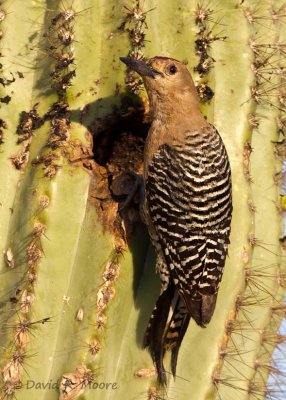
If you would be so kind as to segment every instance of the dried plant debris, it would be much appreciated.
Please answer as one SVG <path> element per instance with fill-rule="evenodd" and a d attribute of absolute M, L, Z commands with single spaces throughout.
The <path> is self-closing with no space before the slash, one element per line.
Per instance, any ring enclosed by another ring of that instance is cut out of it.
<path fill-rule="evenodd" d="M 0 23 L 5 19 L 7 14 L 4 8 L 0 8 Z M 3 2 L 1 2 L 0 5 L 1 7 L 3 4 Z"/>
<path fill-rule="evenodd" d="M 140 378 L 150 378 L 156 376 L 156 372 L 155 368 L 143 368 L 138 370 L 134 372 L 135 377 Z"/>
<path fill-rule="evenodd" d="M 0 103 L 7 104 L 9 104 L 12 98 L 10 97 L 12 96 L 7 95 L 5 96 L 0 98 Z"/>
<path fill-rule="evenodd" d="M 43 119 L 39 117 L 37 110 L 38 103 L 33 106 L 33 107 L 29 112 L 23 111 L 22 112 L 21 111 L 19 124 L 18 124 L 16 133 L 20 136 L 17 142 L 19 144 L 31 138 L 33 134 L 33 131 L 37 129 L 44 123 Z"/>
<path fill-rule="evenodd" d="M 82 322 L 84 318 L 84 312 L 83 308 L 79 308 L 76 315 L 76 320 L 80 322 Z"/>
<path fill-rule="evenodd" d="M 250 115 L 249 113 L 248 120 L 249 124 L 252 129 L 257 128 L 258 128 L 260 123 L 259 121 L 259 117 L 258 117 L 255 115 L 251 113 Z"/>
<path fill-rule="evenodd" d="M 46 116 L 46 118 L 50 119 L 51 124 L 51 128 L 47 146 L 54 150 L 62 146 L 69 140 L 70 136 L 70 116 L 69 105 L 65 102 L 61 101 L 53 104 L 50 110 Z"/>
<path fill-rule="evenodd" d="M 31 138 L 23 142 L 22 149 L 16 154 L 10 157 L 11 160 L 16 169 L 21 170 L 22 170 L 27 166 L 29 159 L 29 151 Z"/>
<path fill-rule="evenodd" d="M 147 397 L 148 395 L 147 399 L 150 400 L 163 400 L 164 396 L 163 398 L 160 394 L 161 391 L 158 388 L 154 387 L 150 387 L 148 390 Z"/>
<path fill-rule="evenodd" d="M 62 164 L 60 155 L 52 152 L 48 152 L 48 153 L 42 156 L 37 156 L 32 162 L 32 166 L 41 165 L 42 167 L 43 172 L 44 170 L 43 176 L 44 176 L 51 179 L 52 178 L 56 175 L 57 171 L 62 168 Z"/>
<path fill-rule="evenodd" d="M 8 127 L 7 124 L 4 120 L 0 118 L 0 145 L 4 143 L 4 129 L 5 131 Z"/>
<path fill-rule="evenodd" d="M 209 102 L 213 97 L 214 96 L 214 92 L 213 91 L 208 85 L 201 83 L 196 86 L 197 91 L 200 101 L 203 103 Z"/>
<path fill-rule="evenodd" d="M 22 383 L 20 381 L 18 382 L 9 382 L 3 385 L 0 389 L 4 396 L 3 399 L 15 399 L 16 391 L 22 387 Z"/>
<path fill-rule="evenodd" d="M 50 203 L 50 197 L 46 195 L 40 195 L 39 200 L 39 205 L 36 211 L 35 212 L 34 216 L 38 215 L 40 213 L 48 207 Z M 36 189 L 35 191 L 35 195 L 37 193 Z"/>
<path fill-rule="evenodd" d="M 103 328 L 106 322 L 106 317 L 105 312 L 107 307 L 109 303 L 115 295 L 115 289 L 114 284 L 119 275 L 120 270 L 120 266 L 119 259 L 122 253 L 123 249 L 119 247 L 114 250 L 114 251 L 111 257 L 110 261 L 107 262 L 103 275 L 103 283 L 100 287 L 97 293 L 97 306 L 96 319 L 98 328 Z"/>
<path fill-rule="evenodd" d="M 20 349 L 16 350 L 12 358 L 6 364 L 2 369 L 2 373 L 3 381 L 7 384 L 19 383 L 21 379 L 22 369 L 23 371 L 23 364 L 26 356 L 24 351 Z"/>
<path fill-rule="evenodd" d="M 37 112 L 37 108 L 38 104 L 35 104 L 32 109 L 28 112 L 24 111 L 20 114 L 20 119 L 17 128 L 16 132 L 19 136 L 18 141 L 17 139 L 17 144 L 22 144 L 22 146 L 18 153 L 10 157 L 13 164 L 17 169 L 22 170 L 27 166 L 29 159 L 29 152 L 30 146 L 32 139 L 34 130 L 38 129 L 44 122 L 44 119 L 39 117 Z"/>
<path fill-rule="evenodd" d="M 15 262 L 13 253 L 11 248 L 8 248 L 5 252 L 4 250 L 4 255 L 5 261 L 8 267 L 12 269 L 13 268 L 15 267 Z"/>
<path fill-rule="evenodd" d="M 253 150 L 251 146 L 250 142 L 246 142 L 243 149 L 243 169 L 244 175 L 248 183 L 253 183 L 250 173 L 250 157 Z"/>
<path fill-rule="evenodd" d="M 78 398 L 82 394 L 84 393 L 86 388 L 92 383 L 94 379 L 94 373 L 83 364 L 76 368 L 76 371 L 73 373 L 68 373 L 64 374 L 61 380 L 60 385 L 60 400 L 70 400 Z"/>
<path fill-rule="evenodd" d="M 31 242 L 30 243 L 27 250 L 27 259 L 29 268 L 34 269 L 40 260 L 43 256 L 43 253 L 41 241 L 41 237 L 45 234 L 46 226 L 40 223 L 35 223 Z"/>
<path fill-rule="evenodd" d="M 15 82 L 16 80 L 16 78 L 12 75 L 14 74 L 10 73 L 11 79 L 3 77 L 4 76 L 0 77 L 0 84 L 4 87 L 8 86 Z M 9 103 L 10 100 L 8 99 L 11 99 L 10 96 L 6 96 L 7 98 L 6 100 L 0 102 L 5 103 L 5 101 L 7 105 L 7 99 Z M 5 97 L 1 98 L 3 99 L 3 98 L 5 99 Z"/>
<path fill-rule="evenodd" d="M 35 301 L 35 297 L 34 293 L 30 292 L 29 293 L 27 289 L 25 289 L 22 294 L 20 302 L 20 311 L 24 314 L 26 314 L 30 312 L 32 303 Z"/>
<path fill-rule="evenodd" d="M 105 316 L 104 311 L 107 306 L 107 305 L 112 299 L 115 295 L 115 291 L 114 287 L 113 287 L 107 283 L 100 288 L 100 289 L 97 294 L 97 307 L 98 311 L 97 316 L 97 326 L 98 328 L 102 328 L 105 324 L 106 318 L 106 314 Z"/>

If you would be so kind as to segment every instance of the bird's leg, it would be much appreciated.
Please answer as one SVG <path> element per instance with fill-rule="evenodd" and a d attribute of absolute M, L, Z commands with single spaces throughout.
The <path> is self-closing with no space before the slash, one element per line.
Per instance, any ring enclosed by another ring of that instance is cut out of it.
<path fill-rule="evenodd" d="M 143 206 L 144 198 L 144 182 L 143 177 L 133 172 L 126 172 L 115 178 L 112 182 L 111 187 L 112 194 L 119 199 L 125 197 L 120 206 L 118 211 L 123 211 L 130 206 L 131 202 L 139 203 L 140 212 Z"/>
<path fill-rule="evenodd" d="M 137 193 L 138 193 L 139 207 L 141 208 L 143 204 L 144 200 L 144 182 L 143 177 L 133 172 L 128 172 L 125 174 L 134 179 L 134 185 L 132 189 L 128 194 L 126 199 L 119 209 L 121 211 L 128 207 L 131 202 L 134 198 Z"/>

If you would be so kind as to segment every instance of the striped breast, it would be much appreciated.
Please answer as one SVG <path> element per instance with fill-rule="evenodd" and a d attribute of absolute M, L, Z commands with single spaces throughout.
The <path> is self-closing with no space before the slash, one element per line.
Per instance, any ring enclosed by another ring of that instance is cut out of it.
<path fill-rule="evenodd" d="M 225 261 L 229 239 L 232 208 L 231 175 L 228 157 L 223 143 L 216 129 L 210 125 L 202 130 L 189 133 L 186 137 L 186 142 L 173 145 L 166 144 L 160 147 L 154 155 L 148 167 L 146 186 L 146 207 L 156 233 L 156 247 L 159 245 L 172 278 L 180 293 L 195 298 L 200 293 L 212 295 L 217 293 Z"/>

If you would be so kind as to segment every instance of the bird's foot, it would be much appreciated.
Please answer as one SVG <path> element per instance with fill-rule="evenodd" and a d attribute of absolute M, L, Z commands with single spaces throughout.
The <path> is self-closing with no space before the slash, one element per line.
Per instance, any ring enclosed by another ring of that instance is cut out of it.
<path fill-rule="evenodd" d="M 111 184 L 110 188 L 112 193 L 115 198 L 119 200 L 120 205 L 119 207 L 119 211 L 123 211 L 129 207 L 130 207 L 131 203 L 136 203 L 141 209 L 144 199 L 144 184 L 143 177 L 133 172 L 125 172 L 114 179 Z"/>

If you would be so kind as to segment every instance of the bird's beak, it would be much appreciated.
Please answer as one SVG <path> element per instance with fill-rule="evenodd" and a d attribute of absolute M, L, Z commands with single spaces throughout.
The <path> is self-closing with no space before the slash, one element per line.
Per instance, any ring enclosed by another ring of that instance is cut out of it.
<path fill-rule="evenodd" d="M 120 60 L 124 63 L 131 69 L 138 73 L 142 77 L 146 76 L 150 77 L 155 78 L 157 74 L 161 74 L 161 72 L 157 71 L 150 66 L 146 63 L 144 61 L 129 57 L 120 57 Z"/>

